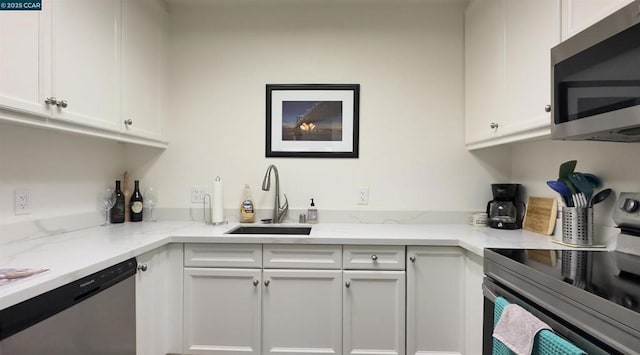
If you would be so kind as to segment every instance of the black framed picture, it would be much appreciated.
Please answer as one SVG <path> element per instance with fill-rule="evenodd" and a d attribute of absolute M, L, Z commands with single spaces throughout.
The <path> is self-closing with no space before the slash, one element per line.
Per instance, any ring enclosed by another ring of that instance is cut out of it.
<path fill-rule="evenodd" d="M 266 157 L 306 157 L 329 158 L 358 158 L 359 122 L 359 84 L 266 84 Z"/>

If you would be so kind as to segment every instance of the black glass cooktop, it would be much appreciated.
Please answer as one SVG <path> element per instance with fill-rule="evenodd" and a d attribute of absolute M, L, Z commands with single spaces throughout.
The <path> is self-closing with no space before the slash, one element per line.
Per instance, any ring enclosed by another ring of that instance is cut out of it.
<path fill-rule="evenodd" d="M 521 267 L 513 267 L 512 270 L 519 270 L 523 277 L 531 277 L 543 286 L 554 290 L 560 293 L 570 294 L 572 298 L 580 297 L 581 292 L 574 289 L 576 288 L 619 305 L 640 314 L 640 256 L 616 251 L 579 251 L 557 250 L 513 249 L 491 249 L 489 253 L 495 253 L 521 265 Z"/>

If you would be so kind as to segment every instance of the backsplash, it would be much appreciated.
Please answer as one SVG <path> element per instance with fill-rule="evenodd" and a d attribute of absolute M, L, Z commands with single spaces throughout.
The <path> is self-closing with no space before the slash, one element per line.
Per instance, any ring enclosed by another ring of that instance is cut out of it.
<path fill-rule="evenodd" d="M 558 179 L 558 168 L 562 162 L 569 160 L 577 160 L 576 171 L 589 172 L 599 176 L 603 181 L 603 187 L 611 187 L 616 194 L 594 207 L 594 215 L 596 223 L 611 226 L 615 225 L 611 217 L 616 199 L 620 192 L 640 192 L 640 177 L 637 172 L 640 165 L 640 143 L 578 142 L 552 141 L 545 140 L 541 141 L 518 144 L 512 146 L 512 180 L 525 185 L 527 194 L 531 196 L 550 197 L 557 198 L 557 194 L 544 183 L 548 180 Z"/>
<path fill-rule="evenodd" d="M 124 144 L 100 139 L 20 126 L 0 122 L 0 224 L 11 224 L 27 221 L 98 212 L 99 192 L 104 186 L 111 185 L 117 176 L 124 171 Z M 14 189 L 28 189 L 30 196 L 30 214 L 14 215 Z"/>

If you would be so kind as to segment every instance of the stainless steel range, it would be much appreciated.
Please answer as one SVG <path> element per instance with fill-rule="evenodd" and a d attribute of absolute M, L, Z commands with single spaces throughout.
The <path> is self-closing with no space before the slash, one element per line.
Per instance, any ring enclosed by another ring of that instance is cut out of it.
<path fill-rule="evenodd" d="M 484 271 L 486 276 L 483 284 L 484 298 L 484 336 L 483 353 L 491 355 L 494 303 L 495 297 L 500 296 L 525 308 L 551 326 L 556 333 L 575 344 L 589 354 L 640 354 L 640 193 L 622 193 L 617 202 L 614 220 L 621 230 L 618 239 L 618 246 L 615 251 L 602 251 L 502 249 L 489 249 L 485 251 Z"/>

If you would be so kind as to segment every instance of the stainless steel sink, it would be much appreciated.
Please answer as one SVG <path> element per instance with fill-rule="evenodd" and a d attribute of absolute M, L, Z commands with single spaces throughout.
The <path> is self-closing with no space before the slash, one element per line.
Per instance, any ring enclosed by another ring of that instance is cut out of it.
<path fill-rule="evenodd" d="M 225 233 L 226 234 L 254 234 L 277 235 L 309 235 L 311 231 L 311 227 L 282 226 L 239 226 Z"/>

